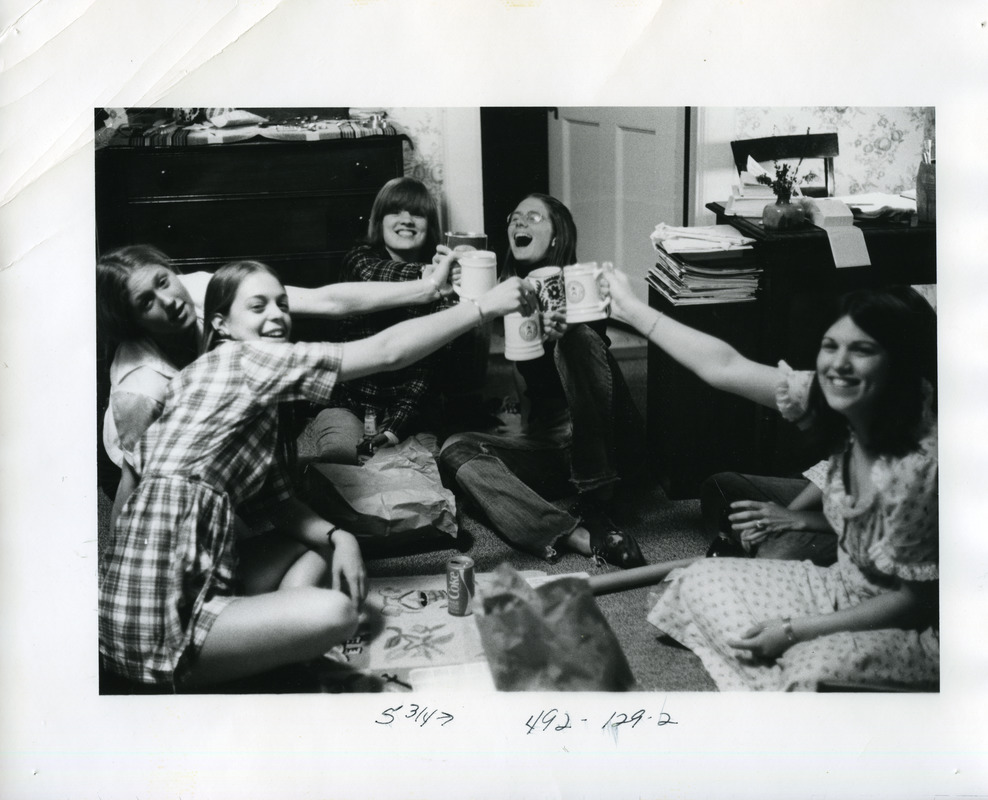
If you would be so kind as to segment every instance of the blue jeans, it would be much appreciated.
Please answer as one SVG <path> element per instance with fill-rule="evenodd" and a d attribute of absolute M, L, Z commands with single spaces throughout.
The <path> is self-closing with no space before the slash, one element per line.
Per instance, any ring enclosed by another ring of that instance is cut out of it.
<path fill-rule="evenodd" d="M 740 544 L 740 538 L 733 530 L 727 516 L 731 512 L 730 503 L 737 500 L 753 500 L 763 502 L 774 502 L 785 507 L 809 484 L 805 478 L 786 478 L 746 475 L 734 472 L 724 472 L 708 478 L 701 487 L 701 507 L 705 528 L 711 539 L 722 536 Z M 754 557 L 785 560 L 809 560 L 819 566 L 829 566 L 837 560 L 837 537 L 834 532 L 804 531 L 786 531 L 771 534 L 754 549 Z"/>
<path fill-rule="evenodd" d="M 630 390 L 616 360 L 603 339 L 587 325 L 575 325 L 556 344 L 554 356 L 571 417 L 573 428 L 570 479 L 577 490 L 582 493 L 608 486 L 637 475 L 643 470 L 646 458 L 644 421 L 631 396 Z"/>
<path fill-rule="evenodd" d="M 471 433 L 457 434 L 446 440 L 440 455 L 440 467 L 448 483 L 454 483 L 480 507 L 495 530 L 515 546 L 544 558 L 553 559 L 558 541 L 579 526 L 580 520 L 549 502 L 571 493 L 606 495 L 622 475 L 622 469 L 640 468 L 644 426 L 618 365 L 601 337 L 585 325 L 574 325 L 556 345 L 555 358 L 568 406 L 549 418 L 541 418 L 526 433 L 514 435 Z"/>
<path fill-rule="evenodd" d="M 357 415 L 348 409 L 340 407 L 323 408 L 317 415 L 312 425 L 312 430 L 316 440 L 318 460 L 331 463 L 353 465 L 358 464 L 357 449 L 364 437 L 364 423 Z"/>

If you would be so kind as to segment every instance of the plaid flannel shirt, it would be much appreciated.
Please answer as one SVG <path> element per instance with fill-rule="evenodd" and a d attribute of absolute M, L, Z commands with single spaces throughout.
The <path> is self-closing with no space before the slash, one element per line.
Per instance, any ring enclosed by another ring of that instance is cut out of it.
<path fill-rule="evenodd" d="M 379 432 L 390 431 L 400 440 L 411 434 L 416 419 L 433 390 L 437 365 L 445 350 L 441 350 L 401 370 L 380 373 L 339 384 L 330 406 L 347 408 L 362 419 L 368 407 L 376 411 Z M 340 281 L 407 281 L 420 279 L 426 264 L 393 260 L 385 249 L 360 244 L 345 255 L 342 265 Z M 429 314 L 455 304 L 446 298 L 418 306 L 392 309 L 351 317 L 342 325 L 342 337 L 346 342 L 366 338 L 404 320 Z"/>

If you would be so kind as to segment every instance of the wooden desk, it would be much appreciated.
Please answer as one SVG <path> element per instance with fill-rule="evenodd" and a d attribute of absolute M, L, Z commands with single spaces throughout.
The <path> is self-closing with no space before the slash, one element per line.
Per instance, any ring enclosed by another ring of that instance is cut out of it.
<path fill-rule="evenodd" d="M 813 226 L 790 232 L 765 232 L 757 221 L 723 215 L 723 204 L 711 203 L 706 206 L 717 214 L 717 223 L 730 224 L 755 240 L 754 248 L 763 271 L 757 301 L 745 303 L 683 307 L 673 306 L 654 290 L 650 290 L 649 305 L 684 323 L 728 341 L 747 357 L 772 365 L 783 359 L 796 369 L 813 369 L 820 336 L 834 314 L 838 296 L 853 289 L 894 284 L 936 284 L 936 227 L 931 224 L 910 225 L 877 221 L 857 223 L 864 233 L 872 266 L 836 269 L 825 232 Z M 711 389 L 653 345 L 648 348 L 648 438 L 657 477 L 671 497 L 696 497 L 700 483 L 715 472 L 727 470 L 782 476 L 800 471 L 823 456 L 808 449 L 795 427 L 782 421 L 775 411 Z"/>

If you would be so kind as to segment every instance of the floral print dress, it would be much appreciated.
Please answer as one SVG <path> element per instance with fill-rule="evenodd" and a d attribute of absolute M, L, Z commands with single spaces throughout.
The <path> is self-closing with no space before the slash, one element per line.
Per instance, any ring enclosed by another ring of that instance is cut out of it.
<path fill-rule="evenodd" d="M 937 689 L 939 680 L 939 632 L 935 623 L 921 630 L 890 629 L 835 633 L 793 645 L 773 663 L 760 662 L 726 644 L 762 620 L 825 614 L 855 606 L 864 600 L 896 589 L 902 581 L 938 581 L 938 475 L 936 423 L 928 413 L 919 447 L 902 458 L 880 458 L 873 466 L 874 495 L 859 499 L 847 494 L 843 476 L 847 453 L 831 457 L 824 486 L 824 513 L 838 535 L 838 563 L 826 568 L 803 562 L 744 559 L 708 559 L 671 573 L 665 590 L 647 618 L 652 624 L 696 653 L 721 690 L 817 690 L 824 684 L 915 690 Z M 782 363 L 786 378 L 777 395 L 779 409 L 788 420 L 797 419 L 804 408 L 812 373 L 795 373 Z"/>

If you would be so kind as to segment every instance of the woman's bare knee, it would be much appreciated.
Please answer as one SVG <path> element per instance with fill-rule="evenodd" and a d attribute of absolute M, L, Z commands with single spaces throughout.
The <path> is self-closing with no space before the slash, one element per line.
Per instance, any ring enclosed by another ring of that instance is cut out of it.
<path fill-rule="evenodd" d="M 351 600 L 344 594 L 334 590 L 311 587 L 302 587 L 250 597 L 239 598 L 222 611 L 207 635 L 191 678 L 197 684 L 233 679 L 260 672 L 285 664 L 316 658 L 354 635 L 357 627 L 357 611 Z"/>
<path fill-rule="evenodd" d="M 358 624 L 358 613 L 354 603 L 347 595 L 335 590 L 322 589 L 314 590 L 319 592 L 321 596 L 315 610 L 317 614 L 316 620 L 320 621 L 325 627 L 326 636 L 333 641 L 331 646 L 351 638 L 356 631 Z"/>

